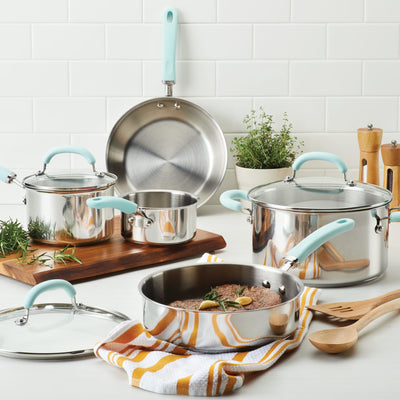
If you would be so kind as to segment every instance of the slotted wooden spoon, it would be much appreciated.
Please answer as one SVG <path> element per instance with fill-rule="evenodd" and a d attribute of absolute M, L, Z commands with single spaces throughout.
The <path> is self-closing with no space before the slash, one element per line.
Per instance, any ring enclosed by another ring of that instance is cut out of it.
<path fill-rule="evenodd" d="M 311 305 L 307 306 L 308 309 L 326 314 L 332 316 L 339 318 L 351 320 L 356 320 L 360 318 L 372 310 L 376 307 L 380 305 L 400 297 L 400 289 L 398 289 L 388 293 L 369 299 L 360 301 L 342 302 L 330 303 L 315 305 Z"/>
<path fill-rule="evenodd" d="M 310 342 L 317 348 L 322 351 L 329 353 L 339 353 L 347 350 L 354 346 L 358 339 L 358 332 L 375 319 L 389 312 L 400 309 L 400 300 L 396 300 L 380 305 L 365 315 L 356 322 L 345 327 L 316 331 L 309 335 Z"/>

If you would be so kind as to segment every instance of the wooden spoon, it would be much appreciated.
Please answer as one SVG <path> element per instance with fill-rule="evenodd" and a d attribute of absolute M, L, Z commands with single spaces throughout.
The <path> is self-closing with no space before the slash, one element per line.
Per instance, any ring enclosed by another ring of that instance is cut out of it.
<path fill-rule="evenodd" d="M 377 307 L 365 315 L 356 322 L 345 327 L 316 331 L 309 335 L 309 339 L 312 344 L 320 350 L 330 353 L 339 353 L 347 350 L 354 346 L 358 338 L 358 332 L 375 319 L 389 312 L 400 309 L 400 300 L 394 300 Z"/>

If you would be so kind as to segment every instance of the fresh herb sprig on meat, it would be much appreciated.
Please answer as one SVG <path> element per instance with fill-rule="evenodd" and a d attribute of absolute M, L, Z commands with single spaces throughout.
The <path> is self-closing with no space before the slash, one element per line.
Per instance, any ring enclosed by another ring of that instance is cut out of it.
<path fill-rule="evenodd" d="M 232 306 L 235 307 L 242 307 L 238 302 L 229 300 L 227 299 L 222 299 L 222 295 L 218 294 L 218 293 L 214 288 L 210 288 L 210 292 L 206 293 L 203 297 L 204 300 L 209 300 L 214 301 L 219 304 L 220 307 L 225 311 L 226 311 L 226 307 Z"/>

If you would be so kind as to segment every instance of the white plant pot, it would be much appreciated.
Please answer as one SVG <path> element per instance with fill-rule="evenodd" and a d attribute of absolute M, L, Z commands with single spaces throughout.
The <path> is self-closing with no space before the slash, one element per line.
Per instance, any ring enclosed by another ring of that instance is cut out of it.
<path fill-rule="evenodd" d="M 235 170 L 237 183 L 239 189 L 247 191 L 257 186 L 284 180 L 288 176 L 292 176 L 292 167 L 287 168 L 265 169 L 257 169 L 245 168 L 235 165 Z"/>

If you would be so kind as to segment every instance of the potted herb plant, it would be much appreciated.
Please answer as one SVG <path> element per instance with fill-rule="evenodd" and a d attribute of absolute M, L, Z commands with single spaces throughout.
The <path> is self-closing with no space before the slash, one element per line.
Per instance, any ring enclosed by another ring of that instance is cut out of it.
<path fill-rule="evenodd" d="M 238 136 L 233 138 L 231 149 L 236 160 L 235 171 L 239 189 L 248 190 L 256 186 L 284 179 L 286 176 L 291 175 L 291 166 L 297 155 L 301 153 L 303 142 L 291 134 L 292 125 L 288 120 L 286 111 L 283 116 L 283 123 L 279 132 L 273 129 L 273 119 L 272 115 L 267 115 L 261 106 L 258 113 L 252 109 L 250 114 L 246 115 L 243 121 L 249 134 L 242 136 Z"/>

